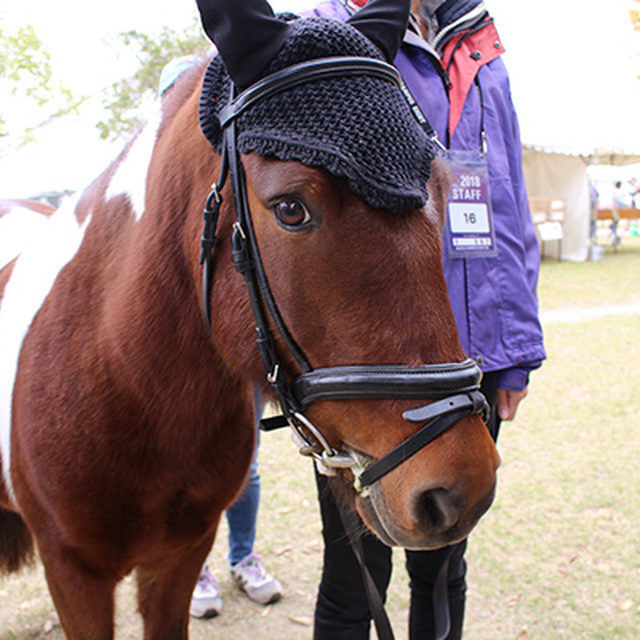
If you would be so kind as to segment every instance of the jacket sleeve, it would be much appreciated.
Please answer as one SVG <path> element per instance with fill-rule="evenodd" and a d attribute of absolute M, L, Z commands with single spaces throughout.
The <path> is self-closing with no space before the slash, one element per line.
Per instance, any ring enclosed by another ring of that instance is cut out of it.
<path fill-rule="evenodd" d="M 517 115 L 512 101 L 508 76 L 502 60 L 496 60 L 489 65 L 500 81 L 500 93 L 493 96 L 495 110 L 500 116 L 499 131 L 494 132 L 493 141 L 499 140 L 497 149 L 507 164 L 503 169 L 514 198 L 501 200 L 497 193 L 495 205 L 498 209 L 505 207 L 505 211 L 498 211 L 497 230 L 503 236 L 502 251 L 508 254 L 509 262 L 503 264 L 505 307 L 509 310 L 508 321 L 504 323 L 506 349 L 513 354 L 511 365 L 499 370 L 498 387 L 518 391 L 524 389 L 528 384 L 530 372 L 540 367 L 545 357 L 537 291 L 540 263 L 539 245 L 530 212 L 523 168 L 521 139 Z"/>

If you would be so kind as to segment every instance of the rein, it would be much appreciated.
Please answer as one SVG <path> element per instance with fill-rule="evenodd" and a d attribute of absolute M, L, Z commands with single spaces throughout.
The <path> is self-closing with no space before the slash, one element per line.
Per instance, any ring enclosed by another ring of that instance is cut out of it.
<path fill-rule="evenodd" d="M 350 469 L 354 476 L 354 487 L 362 499 L 367 497 L 373 484 L 436 438 L 463 417 L 484 412 L 487 404 L 479 389 L 482 373 L 476 363 L 469 359 L 462 362 L 411 367 L 400 365 L 354 365 L 313 369 L 303 351 L 289 332 L 272 294 L 260 254 L 248 202 L 243 168 L 237 146 L 236 120 L 243 112 L 259 101 L 300 84 L 334 76 L 368 75 L 393 83 L 406 95 L 406 88 L 398 72 L 393 66 L 379 60 L 361 57 L 334 57 L 313 60 L 294 65 L 265 77 L 231 100 L 219 115 L 224 136 L 219 181 L 213 187 L 204 211 L 201 262 L 203 266 L 202 297 L 203 315 L 210 329 L 210 298 L 213 274 L 213 255 L 218 239 L 215 234 L 222 199 L 219 193 L 230 175 L 236 217 L 232 235 L 232 253 L 235 266 L 245 281 L 256 325 L 256 342 L 270 383 L 278 396 L 283 416 L 262 420 L 261 428 L 266 431 L 288 425 L 292 428 L 301 453 L 313 457 L 329 470 Z M 353 450 L 336 450 L 327 441 L 320 430 L 303 413 L 312 402 L 356 398 L 425 399 L 432 403 L 404 413 L 402 418 L 412 423 L 425 423 L 417 432 L 384 457 L 372 463 L 367 456 Z M 269 327 L 269 318 L 302 373 L 290 380 L 277 352 L 273 335 Z"/>

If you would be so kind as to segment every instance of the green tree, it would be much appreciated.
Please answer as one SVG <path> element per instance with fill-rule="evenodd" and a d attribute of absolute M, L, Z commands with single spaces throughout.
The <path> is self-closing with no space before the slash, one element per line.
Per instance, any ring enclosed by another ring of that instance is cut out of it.
<path fill-rule="evenodd" d="M 56 82 L 52 68 L 50 54 L 43 49 L 41 42 L 32 26 L 20 27 L 14 34 L 6 33 L 0 26 L 0 156 L 9 149 L 21 146 L 32 139 L 35 131 L 48 123 L 72 112 L 84 101 L 85 97 L 76 97 L 60 82 Z M 12 119 L 17 112 L 21 115 L 19 127 L 12 127 Z M 25 111 L 28 115 L 25 121 Z"/>
<path fill-rule="evenodd" d="M 103 105 L 109 114 L 109 118 L 97 124 L 102 139 L 115 139 L 126 135 L 137 128 L 144 119 L 143 105 L 146 98 L 156 97 L 159 80 L 162 70 L 167 63 L 176 58 L 190 54 L 205 55 L 210 45 L 203 34 L 199 22 L 194 21 L 191 26 L 181 32 L 177 32 L 172 28 L 164 27 L 158 36 L 154 37 L 135 30 L 121 33 L 120 37 L 126 46 L 134 50 L 139 66 L 134 75 L 114 83 L 106 90 Z"/>
<path fill-rule="evenodd" d="M 640 31 L 640 9 L 638 10 L 631 9 L 629 13 L 630 13 L 631 20 L 633 24 L 636 31 Z M 635 0 L 636 3 L 640 3 L 640 0 Z"/>
<path fill-rule="evenodd" d="M 636 31 L 640 31 L 640 8 L 638 9 L 631 9 L 629 10 L 631 21 Z M 636 4 L 640 4 L 640 0 L 634 0 Z M 640 79 L 640 76 L 637 77 Z"/>

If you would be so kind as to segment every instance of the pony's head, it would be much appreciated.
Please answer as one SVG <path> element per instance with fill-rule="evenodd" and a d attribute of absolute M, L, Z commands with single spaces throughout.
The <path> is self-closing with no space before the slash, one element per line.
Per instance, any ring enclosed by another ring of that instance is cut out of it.
<path fill-rule="evenodd" d="M 267 373 L 286 416 L 301 441 L 301 448 L 354 486 L 355 505 L 367 524 L 386 542 L 410 548 L 436 548 L 464 538 L 492 502 L 498 456 L 481 416 L 478 366 L 465 359 L 456 331 L 441 265 L 441 236 L 449 183 L 446 169 L 434 156 L 432 144 L 398 75 L 390 66 L 406 26 L 409 2 L 374 0 L 345 24 L 318 18 L 284 20 L 274 16 L 266 2 L 226 0 L 214 16 L 204 16 L 204 24 L 221 53 L 207 70 L 201 102 L 201 122 L 205 133 L 222 158 L 220 185 L 230 176 L 236 220 L 233 241 L 235 265 L 247 281 L 251 305 L 243 305 L 243 321 L 231 323 L 218 304 L 226 294 L 213 283 L 211 314 L 214 335 L 225 334 L 229 341 L 245 343 L 257 324 L 261 360 L 254 357 L 253 377 Z M 229 204 L 220 216 L 232 215 Z"/>

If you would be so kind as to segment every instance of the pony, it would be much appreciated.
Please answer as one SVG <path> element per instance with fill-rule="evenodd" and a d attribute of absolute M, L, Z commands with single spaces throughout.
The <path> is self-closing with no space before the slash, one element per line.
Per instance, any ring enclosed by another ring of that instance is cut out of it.
<path fill-rule="evenodd" d="M 256 446 L 252 388 L 278 399 L 305 452 L 333 471 L 368 526 L 386 542 L 411 548 L 436 548 L 464 538 L 493 500 L 498 454 L 482 419 L 477 389 L 480 374 L 460 348 L 441 266 L 441 236 L 448 185 L 447 169 L 435 159 L 428 182 L 415 168 L 409 176 L 430 198 L 402 207 L 375 203 L 338 169 L 235 148 L 232 134 L 220 156 L 203 134 L 199 122 L 205 62 L 184 72 L 163 98 L 158 117 L 151 119 L 97 179 L 54 212 L 31 213 L 28 224 L 20 224 L 20 211 L 2 214 L 0 243 L 13 238 L 0 263 L 0 570 L 13 572 L 31 559 L 36 545 L 65 635 L 72 640 L 101 640 L 114 637 L 114 590 L 118 582 L 134 571 L 145 639 L 187 639 L 190 598 L 224 512 L 241 490 Z M 355 39 L 375 57 L 393 59 L 393 48 L 377 36 L 386 15 L 396 16 L 392 38 L 399 42 L 409 8 L 397 19 L 397 2 L 377 0 L 335 31 Z M 248 49 L 255 49 L 265 23 L 280 34 L 278 42 L 309 30 L 305 21 L 276 19 L 266 2 L 253 17 L 260 28 L 249 28 L 240 3 L 219 4 L 219 20 L 228 19 Z M 400 100 L 402 89 L 385 60 L 363 61 L 359 55 L 351 84 L 375 100 L 369 76 Z M 351 74 L 354 58 L 346 47 L 347 62 L 336 71 L 311 53 L 293 82 L 309 87 L 320 81 L 316 74 Z M 216 42 L 226 69 L 246 69 L 221 37 Z M 297 91 L 276 74 L 278 95 L 288 97 Z M 309 29 L 321 32 L 334 26 L 311 20 Z M 410 145 L 423 144 L 416 128 Z M 438 423 L 438 429 L 426 438 L 424 429 Z M 342 47 L 342 36 L 332 39 L 332 46 Z M 231 77 L 241 89 L 247 79 Z"/>

